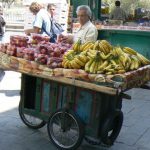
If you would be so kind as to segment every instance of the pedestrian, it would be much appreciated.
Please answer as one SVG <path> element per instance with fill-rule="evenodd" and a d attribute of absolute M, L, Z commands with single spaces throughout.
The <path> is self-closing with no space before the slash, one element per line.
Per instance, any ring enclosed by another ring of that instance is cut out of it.
<path fill-rule="evenodd" d="M 112 11 L 109 18 L 112 20 L 119 20 L 126 21 L 127 17 L 127 15 L 125 11 L 121 8 L 121 2 L 117 0 L 115 3 L 116 8 Z"/>
<path fill-rule="evenodd" d="M 81 40 L 81 43 L 83 43 L 91 41 L 95 42 L 97 40 L 98 32 L 95 26 L 96 25 L 93 25 L 91 21 L 92 13 L 90 7 L 86 5 L 80 5 L 82 6 L 78 6 L 77 9 L 76 13 L 77 13 L 78 20 L 80 24 L 80 27 L 76 34 L 70 35 L 60 35 L 59 38 L 60 41 L 72 44 L 73 43 L 78 42 L 76 41 Z"/>
<path fill-rule="evenodd" d="M 2 15 L 0 15 L 0 41 L 2 41 L 4 34 L 4 30 L 6 23 Z"/>
<path fill-rule="evenodd" d="M 4 28 L 6 23 L 1 13 L 0 15 L 0 41 L 2 42 L 4 34 Z M 2 69 L 0 69 L 0 82 L 2 80 L 5 74 L 4 70 Z"/>
<path fill-rule="evenodd" d="M 57 40 L 57 36 L 59 35 L 64 31 L 62 27 L 59 23 L 56 22 L 55 17 L 55 13 L 56 7 L 53 3 L 49 3 L 47 6 L 47 11 L 48 11 L 50 15 L 51 27 L 51 32 L 53 35 L 54 37 L 55 35 L 55 42 Z"/>
<path fill-rule="evenodd" d="M 45 10 L 43 6 L 36 2 L 34 2 L 30 5 L 29 9 L 33 14 L 34 16 L 35 14 L 35 19 L 33 23 L 33 27 L 34 28 L 25 30 L 25 33 L 28 35 L 32 34 L 30 33 L 44 34 L 50 37 L 50 42 L 54 42 L 53 43 L 56 41 L 57 37 L 58 36 L 51 31 L 53 31 L 52 28 L 53 27 L 51 21 L 51 17 L 48 11 L 46 9 Z"/>

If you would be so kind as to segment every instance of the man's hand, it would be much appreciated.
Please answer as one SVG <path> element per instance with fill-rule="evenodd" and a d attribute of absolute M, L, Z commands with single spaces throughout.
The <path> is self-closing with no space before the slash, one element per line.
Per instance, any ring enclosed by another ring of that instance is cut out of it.
<path fill-rule="evenodd" d="M 63 34 L 59 35 L 57 41 L 59 42 L 72 44 L 73 42 L 73 36 L 69 35 L 61 35 Z"/>
<path fill-rule="evenodd" d="M 24 31 L 26 35 L 30 35 L 30 29 L 28 29 Z"/>

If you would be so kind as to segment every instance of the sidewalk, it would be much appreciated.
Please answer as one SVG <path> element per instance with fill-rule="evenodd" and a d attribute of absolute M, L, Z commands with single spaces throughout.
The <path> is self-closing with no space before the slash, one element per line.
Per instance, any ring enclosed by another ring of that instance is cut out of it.
<path fill-rule="evenodd" d="M 7 71 L 6 75 L 0 85 L 0 143 L 0 150 L 57 150 L 57 148 L 50 142 L 48 137 L 47 132 L 46 126 L 39 130 L 32 130 L 26 127 L 22 122 L 19 117 L 18 112 L 18 107 L 20 96 L 19 97 L 20 83 L 20 74 L 18 73 Z M 138 89 L 133 89 L 128 92 L 132 97 L 132 101 L 124 100 L 123 105 L 124 119 L 124 123 L 120 134 L 115 144 L 108 150 L 150 150 L 150 141 L 149 143 L 150 137 L 150 91 L 146 90 Z M 109 148 L 99 147 L 94 147 L 90 145 L 85 142 L 83 142 L 82 146 L 77 150 L 106 150 Z"/>

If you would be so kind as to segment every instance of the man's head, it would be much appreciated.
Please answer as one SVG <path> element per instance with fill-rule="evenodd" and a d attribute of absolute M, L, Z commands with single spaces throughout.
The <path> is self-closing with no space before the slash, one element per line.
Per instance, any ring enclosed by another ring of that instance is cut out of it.
<path fill-rule="evenodd" d="M 53 4 L 49 3 L 47 7 L 47 11 L 51 14 L 51 17 L 53 17 L 55 13 L 55 7 L 57 7 Z"/>
<path fill-rule="evenodd" d="M 31 3 L 30 7 L 29 8 L 29 9 L 33 14 L 34 15 L 35 15 L 39 12 L 42 7 L 42 5 L 38 4 L 40 3 L 35 2 Z"/>
<path fill-rule="evenodd" d="M 82 5 L 77 7 L 77 11 L 76 11 L 78 19 L 82 27 L 86 22 L 88 22 L 89 21 L 92 15 L 92 13 L 90 7 L 86 5 Z"/>
<path fill-rule="evenodd" d="M 115 3 L 115 6 L 120 7 L 121 4 L 120 1 L 117 0 Z"/>

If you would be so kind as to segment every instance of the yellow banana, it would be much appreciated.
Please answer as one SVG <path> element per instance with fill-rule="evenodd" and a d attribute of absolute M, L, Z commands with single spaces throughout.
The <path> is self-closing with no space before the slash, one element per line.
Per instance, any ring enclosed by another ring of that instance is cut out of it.
<path fill-rule="evenodd" d="M 112 46 L 111 45 L 108 41 L 104 40 L 101 40 L 101 42 L 105 44 L 105 46 L 110 50 L 108 51 L 112 50 Z"/>
<path fill-rule="evenodd" d="M 64 63 L 64 68 L 68 68 L 69 66 L 68 67 L 69 61 L 70 60 L 66 60 Z"/>
<path fill-rule="evenodd" d="M 102 46 L 105 52 L 105 54 L 111 53 L 110 52 L 110 51 L 108 47 L 103 43 L 101 41 L 101 46 Z"/>
<path fill-rule="evenodd" d="M 105 61 L 99 66 L 98 67 L 98 71 L 102 70 L 106 67 L 108 66 L 109 62 L 107 60 Z"/>
<path fill-rule="evenodd" d="M 101 41 L 97 40 L 94 45 L 93 48 L 94 50 L 98 50 L 99 42 Z"/>
<path fill-rule="evenodd" d="M 103 69 L 106 71 L 107 71 L 107 70 L 112 68 L 112 65 L 110 63 L 108 66 Z"/>
<path fill-rule="evenodd" d="M 93 73 L 96 74 L 98 69 L 99 61 L 98 63 L 96 60 L 95 65 Z"/>
<path fill-rule="evenodd" d="M 87 57 L 88 55 L 90 59 L 94 59 L 96 56 L 95 55 L 90 53 L 91 52 L 87 52 Z"/>
<path fill-rule="evenodd" d="M 77 51 L 80 50 L 81 43 L 81 39 L 80 39 L 75 43 L 73 45 L 73 50 Z"/>
<path fill-rule="evenodd" d="M 90 73 L 94 73 L 95 65 L 96 65 L 96 61 L 94 60 L 91 65 L 90 68 Z"/>
<path fill-rule="evenodd" d="M 93 61 L 93 59 L 90 59 L 85 65 L 85 71 L 88 72 L 90 71 L 90 67 Z"/>
<path fill-rule="evenodd" d="M 137 55 L 137 52 L 133 49 L 128 47 L 124 47 L 123 50 L 124 52 L 129 54 L 132 55 Z"/>
<path fill-rule="evenodd" d="M 83 50 L 84 51 L 89 49 L 93 49 L 94 45 L 93 43 L 90 43 L 84 47 Z"/>
<path fill-rule="evenodd" d="M 87 56 L 85 56 L 85 55 L 81 53 L 82 54 L 78 55 L 78 57 L 80 60 L 81 61 L 84 63 L 86 63 L 88 60 Z"/>
<path fill-rule="evenodd" d="M 138 53 L 137 52 L 137 57 L 143 65 L 147 65 L 150 64 L 150 60 L 149 60 L 142 55 Z"/>
<path fill-rule="evenodd" d="M 118 70 L 117 72 L 118 74 L 122 74 L 126 72 L 126 71 L 122 69 L 123 70 Z"/>
<path fill-rule="evenodd" d="M 101 51 L 100 56 L 103 60 L 107 60 L 112 54 L 110 53 L 106 55 L 102 52 Z"/>
<path fill-rule="evenodd" d="M 74 60 L 73 59 L 70 63 L 73 69 L 80 69 L 82 67 Z"/>
<path fill-rule="evenodd" d="M 75 57 L 74 60 L 76 63 L 82 67 L 86 64 L 81 61 L 80 60 L 78 57 Z"/>
<path fill-rule="evenodd" d="M 104 74 L 108 75 L 112 75 L 114 73 L 112 72 L 107 72 Z"/>

